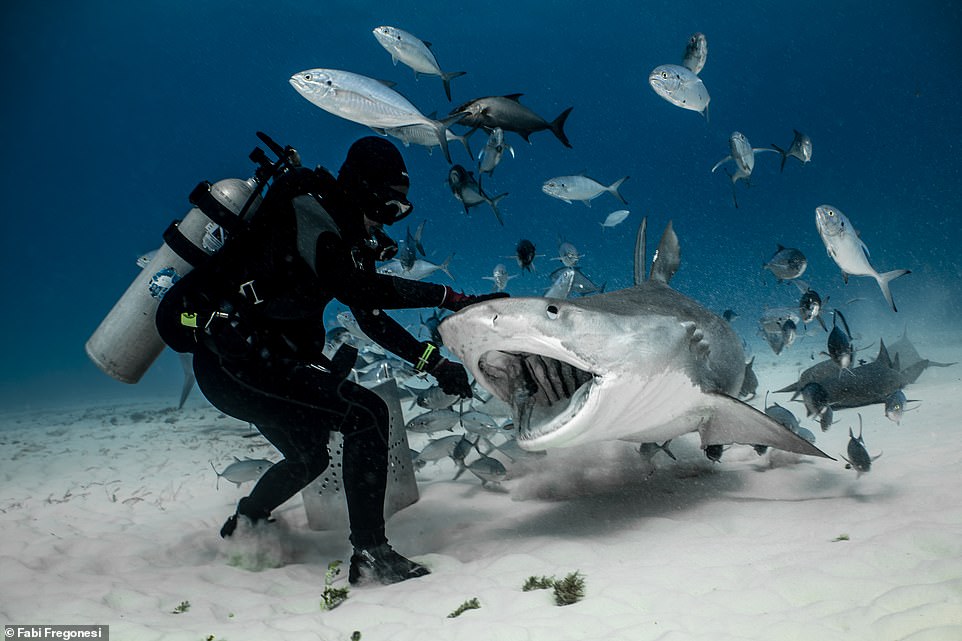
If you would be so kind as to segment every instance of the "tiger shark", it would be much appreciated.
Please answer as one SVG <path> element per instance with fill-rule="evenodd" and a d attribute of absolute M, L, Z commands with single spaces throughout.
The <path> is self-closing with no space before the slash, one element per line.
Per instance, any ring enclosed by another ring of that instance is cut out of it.
<path fill-rule="evenodd" d="M 697 431 L 703 447 L 736 443 L 769 446 L 808 455 L 832 458 L 763 413 L 736 399 L 746 370 L 742 342 L 726 321 L 668 285 L 680 265 L 680 246 L 669 221 L 654 257 L 648 277 L 644 278 L 646 220 L 642 221 L 636 240 L 634 287 L 576 299 L 533 297 L 501 298 L 474 304 L 443 320 L 439 329 L 445 345 L 461 360 L 482 386 L 512 407 L 519 446 L 530 451 L 613 440 L 659 442 Z"/>

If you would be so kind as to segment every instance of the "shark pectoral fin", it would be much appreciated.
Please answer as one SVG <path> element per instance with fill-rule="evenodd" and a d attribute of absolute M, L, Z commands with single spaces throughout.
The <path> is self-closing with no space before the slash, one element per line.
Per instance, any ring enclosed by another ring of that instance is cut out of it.
<path fill-rule="evenodd" d="M 724 394 L 709 394 L 711 411 L 711 417 L 699 427 L 699 431 L 703 447 L 735 443 L 751 445 L 765 445 L 801 454 L 834 459 L 801 437 L 787 429 L 765 414 L 747 404 Z"/>

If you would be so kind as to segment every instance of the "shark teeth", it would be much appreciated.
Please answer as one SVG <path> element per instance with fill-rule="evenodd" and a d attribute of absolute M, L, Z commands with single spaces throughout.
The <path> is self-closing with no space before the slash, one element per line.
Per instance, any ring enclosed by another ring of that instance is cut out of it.
<path fill-rule="evenodd" d="M 478 363 L 478 369 L 486 378 L 490 388 L 500 398 L 510 405 L 519 440 L 523 441 L 539 437 L 557 430 L 575 416 L 584 404 L 596 375 L 581 369 L 567 362 L 539 354 L 524 352 L 489 351 L 481 356 Z"/>

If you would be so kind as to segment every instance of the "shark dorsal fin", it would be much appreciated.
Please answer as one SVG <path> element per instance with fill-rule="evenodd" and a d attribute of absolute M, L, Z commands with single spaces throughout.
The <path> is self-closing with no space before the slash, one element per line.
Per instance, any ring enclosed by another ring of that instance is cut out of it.
<path fill-rule="evenodd" d="M 649 279 L 668 285 L 672 277 L 677 271 L 680 265 L 680 247 L 677 236 L 673 230 L 671 220 L 666 227 L 652 262 Z"/>
<path fill-rule="evenodd" d="M 884 340 L 880 339 L 880 347 L 878 355 L 876 361 L 888 368 L 892 368 L 892 362 L 888 351 L 884 343 Z"/>
<path fill-rule="evenodd" d="M 634 283 L 636 286 L 642 284 L 645 279 L 646 249 L 646 237 L 647 217 L 643 217 L 636 236 L 634 263 Z"/>

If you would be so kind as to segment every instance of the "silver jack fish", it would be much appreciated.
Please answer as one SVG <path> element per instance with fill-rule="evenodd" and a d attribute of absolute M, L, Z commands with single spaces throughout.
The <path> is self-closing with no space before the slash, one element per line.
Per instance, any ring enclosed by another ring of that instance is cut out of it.
<path fill-rule="evenodd" d="M 406 147 L 413 144 L 428 148 L 429 154 L 433 152 L 433 148 L 441 145 L 437 130 L 433 125 L 423 124 L 415 124 L 398 127 L 384 128 L 383 132 L 401 141 Z M 469 156 L 473 155 L 466 136 L 456 134 L 449 129 L 445 129 L 445 133 L 448 145 L 453 141 L 461 142 Z"/>
<path fill-rule="evenodd" d="M 484 276 L 481 278 L 492 281 L 497 292 L 503 292 L 511 278 L 514 278 L 514 275 L 509 275 L 504 264 L 498 263 L 493 269 L 491 276 Z"/>
<path fill-rule="evenodd" d="M 794 134 L 794 138 L 788 150 L 786 151 L 774 144 L 770 145 L 782 155 L 781 165 L 781 169 L 783 172 L 786 160 L 790 155 L 800 160 L 803 164 L 811 161 L 813 151 L 811 138 L 805 134 L 793 129 Z"/>
<path fill-rule="evenodd" d="M 377 40 L 391 55 L 395 65 L 400 61 L 415 71 L 416 78 L 419 74 L 435 75 L 441 77 L 447 99 L 451 101 L 450 80 L 465 74 L 467 72 L 446 72 L 442 71 L 429 43 L 420 39 L 408 32 L 392 26 L 379 26 L 372 31 Z"/>
<path fill-rule="evenodd" d="M 626 200 L 621 195 L 617 189 L 630 177 L 626 176 L 607 186 L 602 184 L 595 180 L 584 175 L 571 175 L 551 178 L 543 184 L 542 191 L 548 195 L 571 204 L 575 200 L 582 201 L 585 205 L 590 207 L 590 201 L 603 193 L 607 192 L 619 199 L 622 203 L 627 204 Z"/>
<path fill-rule="evenodd" d="M 787 248 L 777 243 L 777 250 L 769 260 L 762 265 L 763 269 L 768 269 L 779 281 L 795 279 L 801 276 L 804 272 L 807 266 L 807 260 L 802 252 L 795 248 Z"/>
<path fill-rule="evenodd" d="M 656 67 L 649 75 L 649 83 L 657 95 L 678 107 L 699 112 L 707 119 L 710 96 L 707 89 L 702 81 L 692 70 L 680 65 L 667 64 Z"/>
<path fill-rule="evenodd" d="M 512 147 L 504 141 L 504 132 L 499 126 L 492 130 L 484 147 L 478 156 L 479 162 L 479 174 L 485 173 L 492 175 L 494 170 L 500 162 L 505 151 L 510 152 L 512 158 L 516 156 Z"/>
<path fill-rule="evenodd" d="M 876 280 L 887 302 L 893 311 L 897 311 L 889 286 L 890 281 L 911 272 L 906 269 L 897 269 L 879 274 L 869 262 L 869 250 L 856 231 L 847 217 L 837 208 L 830 205 L 821 205 L 816 208 L 816 224 L 828 254 L 842 271 L 843 280 L 847 283 L 848 275 L 869 276 Z"/>
<path fill-rule="evenodd" d="M 707 37 L 702 33 L 696 32 L 689 38 L 683 58 L 683 66 L 687 68 L 697 75 L 703 68 L 707 59 L 708 52 Z"/>
<path fill-rule="evenodd" d="M 712 168 L 712 174 L 724 163 L 731 161 L 736 165 L 736 172 L 728 175 L 733 184 L 740 179 L 749 179 L 753 171 L 755 163 L 755 154 L 768 151 L 775 152 L 776 150 L 768 148 L 753 148 L 745 135 L 735 130 L 729 137 L 730 154 L 719 161 Z"/>
<path fill-rule="evenodd" d="M 448 183 L 454 196 L 463 204 L 466 215 L 471 207 L 487 202 L 501 225 L 505 225 L 497 203 L 509 194 L 503 193 L 494 197 L 488 196 L 483 190 L 479 181 L 475 179 L 473 172 L 468 171 L 458 163 L 449 170 Z"/>
<path fill-rule="evenodd" d="M 459 123 L 474 128 L 483 128 L 489 131 L 499 127 L 503 130 L 516 132 L 529 142 L 529 137 L 532 133 L 543 130 L 550 130 L 567 148 L 571 145 L 564 131 L 564 125 L 573 107 L 566 108 L 554 121 L 549 122 L 520 102 L 521 93 L 502 96 L 492 96 L 475 99 L 457 107 L 451 112 L 452 116 L 462 112 L 468 113 Z"/>
<path fill-rule="evenodd" d="M 214 467 L 212 462 L 209 463 L 217 476 L 217 485 L 219 490 L 219 479 L 224 478 L 238 487 L 245 482 L 256 480 L 274 464 L 271 461 L 263 459 L 254 459 L 246 458 L 242 460 L 234 456 L 234 462 L 227 466 L 223 471 L 219 472 Z"/>
<path fill-rule="evenodd" d="M 316 68 L 294 74 L 289 81 L 296 91 L 311 103 L 332 114 L 367 126 L 384 135 L 388 129 L 417 125 L 426 126 L 434 130 L 437 140 L 447 160 L 451 161 L 448 146 L 447 129 L 464 115 L 456 114 L 442 121 L 433 120 L 422 114 L 413 104 L 400 94 L 379 81 L 356 73 L 332 69 Z"/>

